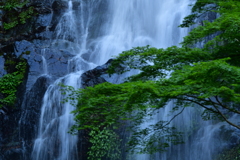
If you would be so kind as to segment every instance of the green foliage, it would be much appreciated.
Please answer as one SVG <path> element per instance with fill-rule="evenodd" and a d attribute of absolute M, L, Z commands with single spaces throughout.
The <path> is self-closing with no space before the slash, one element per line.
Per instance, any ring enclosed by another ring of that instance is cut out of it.
<path fill-rule="evenodd" d="M 33 6 L 29 6 L 29 1 L 27 0 L 22 1 L 16 0 L 6 0 L 6 2 L 0 4 L 0 9 L 2 9 L 5 11 L 4 20 L 4 29 L 7 30 L 8 30 L 15 27 L 19 24 L 25 24 L 27 19 L 31 18 L 33 16 L 37 14 L 34 12 L 34 8 Z"/>
<path fill-rule="evenodd" d="M 22 61 L 23 62 L 19 62 L 15 67 L 16 71 L 12 73 L 7 74 L 0 78 L 0 93 L 1 97 L 0 102 L 0 108 L 4 106 L 13 106 L 16 100 L 16 97 L 17 87 L 21 84 L 24 77 L 24 75 L 26 71 L 26 62 Z"/>
<path fill-rule="evenodd" d="M 193 9 L 194 14 L 198 15 L 208 10 L 203 6 L 214 2 L 216 5 L 214 10 L 222 15 L 212 22 L 205 21 L 203 26 L 199 26 L 194 29 L 185 37 L 181 47 L 174 46 L 164 49 L 153 48 L 149 46 L 143 47 L 137 47 L 122 53 L 113 61 L 109 70 L 109 74 L 118 73 L 120 74 L 135 69 L 140 70 L 139 74 L 134 75 L 128 78 L 124 83 L 120 84 L 103 83 L 95 86 L 77 90 L 70 89 L 71 94 L 68 99 L 77 100 L 76 109 L 74 112 L 76 123 L 72 129 L 77 130 L 88 129 L 93 130 L 97 127 L 101 132 L 105 127 L 118 128 L 123 126 L 130 122 L 130 127 L 132 134 L 128 143 L 130 151 L 142 153 L 151 153 L 159 151 L 163 151 L 171 144 L 177 144 L 182 143 L 181 134 L 173 127 L 169 124 L 188 107 L 201 107 L 205 109 L 201 114 L 204 120 L 216 119 L 222 121 L 226 121 L 228 124 L 240 129 L 239 124 L 229 120 L 229 117 L 234 114 L 240 114 L 239 108 L 240 102 L 240 57 L 239 48 L 240 34 L 239 30 L 240 22 L 240 2 L 231 0 L 217 0 L 213 1 L 209 0 L 203 1 L 198 0 Z M 174 116 L 169 121 L 160 121 L 143 129 L 138 126 L 144 121 L 144 116 L 151 116 L 162 108 L 165 108 L 170 101 L 176 105 L 170 113 Z M 205 37 L 215 34 L 216 35 L 201 48 L 194 48 L 195 43 L 204 41 Z M 193 18 L 186 25 L 195 19 Z"/>
<path fill-rule="evenodd" d="M 137 126 L 143 122 L 145 116 L 149 116 L 153 114 L 154 111 L 166 103 L 166 99 L 158 99 L 160 92 L 157 86 L 159 86 L 153 81 L 143 82 L 139 81 L 133 83 L 133 82 L 118 84 L 103 83 L 95 86 L 96 87 L 89 87 L 85 89 L 80 89 L 75 91 L 71 91 L 72 94 L 68 97 L 71 101 L 77 99 L 78 103 L 77 108 L 73 113 L 76 115 L 75 119 L 77 123 L 73 126 L 72 131 L 73 132 L 77 130 L 90 130 L 98 128 L 100 133 L 108 126 L 115 129 L 121 127 L 126 127 L 128 122 L 131 121 L 132 123 L 128 128 L 132 130 L 133 134 L 129 142 L 129 151 L 143 153 L 151 153 L 158 150 L 164 151 L 171 143 L 177 144 L 182 143 L 181 134 L 175 131 L 175 127 L 169 127 L 167 121 L 159 121 L 157 124 L 153 125 L 146 129 L 141 129 Z M 99 145 L 92 136 L 89 141 L 95 146 Z M 89 151 L 92 153 L 97 153 L 99 148 L 94 147 Z M 156 138 L 162 139 L 162 143 L 156 144 Z M 148 133 L 153 133 L 150 139 L 146 137 Z M 144 148 L 139 147 L 139 143 L 140 144 L 148 147 Z M 107 147 L 112 145 L 106 143 Z M 73 90 L 71 86 L 68 90 Z M 170 136 L 162 136 L 168 134 Z M 109 141 L 112 143 L 116 141 Z M 94 135 L 99 136 L 101 135 Z"/>
<path fill-rule="evenodd" d="M 100 130 L 98 127 L 95 127 L 94 129 L 93 127 L 89 134 L 90 138 L 90 143 L 91 141 L 92 145 L 89 152 L 88 153 L 89 156 L 88 157 L 89 160 L 100 160 L 103 158 L 109 158 L 112 160 L 119 160 L 120 158 L 120 149 L 119 151 L 120 141 L 119 136 L 111 129 L 104 128 Z"/>

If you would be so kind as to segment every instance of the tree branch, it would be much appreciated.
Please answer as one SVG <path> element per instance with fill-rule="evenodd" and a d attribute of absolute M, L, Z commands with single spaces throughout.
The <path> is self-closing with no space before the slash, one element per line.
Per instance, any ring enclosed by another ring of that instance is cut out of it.
<path fill-rule="evenodd" d="M 223 113 L 219 111 L 219 110 L 216 106 L 213 101 L 210 100 L 210 103 L 211 101 L 213 106 L 215 109 L 217 110 L 215 110 L 211 108 L 209 108 L 205 106 L 200 103 L 193 100 L 187 99 L 183 99 L 185 98 L 181 99 L 184 100 L 192 102 L 197 104 L 204 108 L 213 112 L 216 114 L 220 115 L 227 123 L 239 129 L 240 129 L 240 126 L 237 125 L 233 123 L 226 118 Z"/>
<path fill-rule="evenodd" d="M 228 120 L 220 110 L 219 112 L 219 109 L 214 105 L 213 105 L 216 110 L 217 110 L 219 115 L 229 124 L 239 129 L 240 129 L 240 126 L 237 125 Z"/>
<path fill-rule="evenodd" d="M 240 114 L 240 112 L 234 109 L 232 109 L 222 104 L 220 100 L 219 100 L 217 96 L 215 96 L 215 97 L 217 101 L 222 107 L 231 111 L 235 113 Z"/>
<path fill-rule="evenodd" d="M 171 118 L 163 127 L 164 127 L 170 124 L 171 122 L 172 121 L 179 115 L 184 111 L 185 107 L 183 107 L 183 109 L 178 113 Z"/>
<path fill-rule="evenodd" d="M 209 108 L 198 102 L 190 99 L 182 98 L 177 98 L 177 99 L 189 101 L 195 103 L 204 108 L 211 111 L 212 112 L 216 113 L 217 115 L 218 113 L 218 112 L 211 108 Z"/>
<path fill-rule="evenodd" d="M 217 99 L 215 100 L 219 103 L 213 102 L 210 98 L 209 100 L 203 99 L 201 99 L 197 97 L 190 95 L 186 95 L 189 97 L 190 97 L 201 100 L 207 102 L 211 102 L 213 106 L 214 105 L 217 105 L 222 107 L 230 111 L 235 113 L 240 114 L 240 111 L 238 111 L 234 109 L 232 109 L 226 106 L 221 103 L 217 96 L 215 96 L 213 97 Z"/>

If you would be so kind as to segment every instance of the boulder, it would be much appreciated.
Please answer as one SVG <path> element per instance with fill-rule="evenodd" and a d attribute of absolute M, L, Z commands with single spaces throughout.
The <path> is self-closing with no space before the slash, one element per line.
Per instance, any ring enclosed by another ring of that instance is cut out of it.
<path fill-rule="evenodd" d="M 109 59 L 106 63 L 91 70 L 89 70 L 85 72 L 81 75 L 81 84 L 83 88 L 90 87 L 88 86 L 93 86 L 101 83 L 108 82 L 116 84 L 123 83 L 125 79 L 125 78 L 129 76 L 129 74 L 128 72 L 121 74 L 117 74 L 115 73 L 111 75 L 108 74 L 107 71 L 113 60 L 114 59 Z M 115 69 L 117 70 L 123 70 L 121 69 L 125 66 L 120 66 Z M 132 71 L 131 75 L 134 74 Z"/>
<path fill-rule="evenodd" d="M 108 68 L 112 61 L 112 59 L 111 59 L 109 60 L 105 63 L 105 64 L 101 66 L 97 66 L 97 67 L 82 74 L 81 77 L 81 83 L 83 88 L 96 85 L 102 83 L 107 82 L 107 80 L 103 77 L 106 76 L 107 76 L 107 72 Z"/>

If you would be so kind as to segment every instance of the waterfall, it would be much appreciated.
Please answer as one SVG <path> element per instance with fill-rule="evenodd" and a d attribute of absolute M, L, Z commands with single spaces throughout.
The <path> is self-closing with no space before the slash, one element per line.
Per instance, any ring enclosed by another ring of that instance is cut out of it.
<path fill-rule="evenodd" d="M 72 86 L 75 88 L 81 87 L 80 83 L 80 75 L 84 72 L 97 66 L 104 64 L 107 60 L 132 47 L 149 45 L 154 47 L 161 48 L 179 44 L 189 30 L 178 28 L 184 17 L 190 13 L 190 4 L 194 3 L 194 0 L 80 0 L 80 5 L 77 10 L 73 10 L 72 1 L 69 1 L 67 10 L 63 15 L 55 29 L 51 47 L 56 47 L 70 52 L 74 57 L 69 60 L 68 68 L 69 72 L 66 76 L 60 78 L 53 83 L 48 89 L 45 94 L 42 107 L 37 138 L 35 141 L 32 153 L 32 159 L 39 160 L 79 160 L 77 147 L 78 137 L 68 133 L 69 129 L 74 122 L 71 112 L 75 107 L 68 103 L 60 103 L 64 98 L 60 90 L 59 83 Z M 185 137 L 186 143 L 177 147 L 171 146 L 166 153 L 158 153 L 154 155 L 135 155 L 130 159 L 147 160 L 151 158 L 157 160 L 191 160 L 198 159 L 211 160 L 212 154 L 215 150 L 213 145 L 210 145 L 215 138 L 215 131 L 219 129 L 220 125 L 214 126 L 207 122 L 203 121 L 194 113 L 198 111 L 191 108 L 185 110 L 183 114 L 176 119 L 173 123 L 181 129 L 186 131 Z M 144 127 L 159 120 L 163 116 L 165 121 L 171 119 L 168 115 L 172 106 L 171 102 L 166 108 L 161 110 L 161 115 L 156 115 L 153 121 L 141 125 Z M 45 66 L 44 74 L 48 73 Z M 209 148 L 204 147 L 209 145 Z M 195 137 L 190 136 L 195 135 Z"/>
<path fill-rule="evenodd" d="M 34 143 L 32 155 L 32 159 L 41 160 L 48 160 L 52 159 L 57 160 L 68 160 L 77 159 L 77 135 L 74 136 L 68 133 L 70 127 L 74 124 L 73 117 L 70 113 L 74 108 L 71 104 L 67 103 L 61 103 L 64 97 L 61 93 L 61 88 L 59 85 L 60 83 L 72 86 L 76 88 L 80 87 L 79 78 L 83 71 L 79 70 L 58 79 L 53 84 L 49 86 L 44 96 L 43 100 L 43 104 L 41 110 L 41 114 L 39 123 L 38 136 Z M 55 34 L 56 38 L 52 42 L 53 47 L 57 47 L 71 51 L 72 55 L 76 53 L 78 44 L 77 31 L 75 17 L 74 12 L 72 8 L 72 1 L 69 1 L 68 8 L 66 12 L 62 17 L 56 27 Z M 44 73 L 47 74 L 47 68 L 45 63 L 43 63 Z M 44 58 L 44 51 L 43 53 L 43 60 Z"/>
<path fill-rule="evenodd" d="M 45 75 L 48 75 L 48 69 L 46 60 L 45 55 L 46 57 L 45 52 L 46 49 L 45 48 L 41 50 L 41 55 L 42 53 L 41 57 L 42 56 L 43 67 L 42 65 L 43 71 L 44 76 Z"/>
<path fill-rule="evenodd" d="M 78 28 L 77 24 L 78 22 L 76 18 L 77 12 L 73 10 L 73 2 L 69 0 L 67 11 L 62 15 L 56 28 L 54 32 L 54 36 L 51 45 L 52 48 L 57 48 L 61 50 L 65 50 L 69 52 L 73 55 L 76 55 L 69 62 L 69 73 L 65 76 L 58 79 L 51 85 L 48 88 L 44 96 L 43 100 L 43 104 L 41 110 L 41 114 L 39 122 L 38 134 L 36 139 L 34 143 L 33 150 L 31 155 L 32 159 L 37 160 L 75 160 L 79 159 L 78 154 L 77 145 L 78 139 L 77 135 L 73 135 L 67 132 L 71 129 L 70 128 L 74 123 L 72 111 L 74 110 L 74 106 L 69 103 L 63 103 L 62 101 L 66 96 L 62 95 L 61 90 L 62 89 L 59 84 L 63 84 L 77 88 L 81 87 L 80 77 L 83 72 L 97 66 L 89 62 L 87 62 L 80 56 L 82 52 L 80 46 L 84 46 L 79 43 L 80 41 L 85 44 L 86 38 L 86 29 L 88 26 Z M 43 70 L 44 74 L 48 74 L 47 66 L 44 55 L 45 49 L 43 49 L 42 52 L 43 66 Z"/>
<path fill-rule="evenodd" d="M 179 29 L 178 26 L 186 15 L 188 15 L 190 8 L 188 5 L 191 4 L 191 0 L 152 0 L 148 1 L 144 0 L 110 0 L 109 3 L 109 12 L 107 24 L 103 27 L 106 27 L 103 29 L 104 35 L 95 41 L 95 49 L 91 55 L 91 59 L 96 63 L 101 64 L 111 57 L 120 53 L 133 47 L 149 45 L 160 48 L 165 48 L 172 45 L 177 45 L 182 39 L 182 37 L 186 35 L 187 31 L 186 29 Z"/>

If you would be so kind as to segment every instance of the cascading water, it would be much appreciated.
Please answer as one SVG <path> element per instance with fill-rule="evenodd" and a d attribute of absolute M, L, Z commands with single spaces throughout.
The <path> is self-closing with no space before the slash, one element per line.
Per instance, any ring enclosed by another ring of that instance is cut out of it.
<path fill-rule="evenodd" d="M 78 88 L 80 87 L 80 76 L 83 72 L 92 68 L 96 66 L 90 63 L 86 63 L 78 54 L 80 52 L 78 40 L 86 41 L 77 37 L 79 32 L 77 27 L 75 13 L 72 8 L 72 1 L 68 1 L 68 9 L 62 17 L 59 22 L 54 33 L 55 38 L 52 42 L 52 47 L 57 47 L 64 50 L 71 52 L 71 54 L 76 55 L 73 59 L 69 61 L 69 66 L 71 73 L 55 81 L 47 90 L 44 96 L 39 125 L 38 135 L 35 141 L 32 153 L 32 159 L 39 160 L 74 160 L 79 159 L 78 154 L 77 147 L 78 137 L 70 134 L 68 132 L 70 128 L 74 123 L 73 116 L 70 112 L 75 108 L 69 103 L 61 103 L 64 97 L 61 93 L 61 88 L 59 85 L 60 83 Z M 47 74 L 47 69 L 44 64 L 44 73 Z M 44 52 L 42 56 L 44 62 L 44 56 Z M 79 64 L 76 68 L 77 62 Z M 83 34 L 87 34 L 84 31 Z"/>
<path fill-rule="evenodd" d="M 68 10 L 64 14 L 59 21 L 59 22 L 55 29 L 54 35 L 54 39 L 52 44 L 56 46 L 54 47 L 58 47 L 60 48 L 69 50 L 72 53 L 77 53 L 78 51 L 78 45 L 75 44 L 79 44 L 78 41 L 79 40 L 78 35 L 79 35 L 76 22 L 77 23 L 75 15 L 73 10 L 72 1 L 69 1 L 68 4 Z"/>
<path fill-rule="evenodd" d="M 43 74 L 46 75 L 48 75 L 48 71 L 47 64 L 45 56 L 46 56 L 45 53 L 46 48 L 45 50 L 45 48 L 41 50 L 42 57 L 43 67 L 42 65 L 43 70 Z"/>
<path fill-rule="evenodd" d="M 32 155 L 32 159 L 33 158 L 37 160 L 47 159 L 45 160 L 52 159 L 62 160 L 67 159 L 76 159 L 77 152 L 76 148 L 77 136 L 74 136 L 68 133 L 69 128 L 73 123 L 73 115 L 69 113 L 74 109 L 72 105 L 68 104 L 62 104 L 62 96 L 60 91 L 61 87 L 57 85 L 61 83 L 59 82 L 70 85 L 74 87 L 79 87 L 79 81 L 72 81 L 72 79 L 76 79 L 80 76 L 81 72 L 77 74 L 71 74 L 65 77 L 58 80 L 52 85 L 47 90 L 43 100 L 43 104 L 41 112 L 38 137 L 35 142 Z"/>
<path fill-rule="evenodd" d="M 140 46 L 150 45 L 156 47 L 160 47 L 164 48 L 173 45 L 178 45 L 184 35 L 186 35 L 187 31 L 186 29 L 179 29 L 178 26 L 181 22 L 184 17 L 189 13 L 189 9 L 190 0 L 167 0 L 169 1 L 161 0 L 153 0 L 149 1 L 143 0 L 113 0 L 109 2 L 109 19 L 104 29 L 104 36 L 97 40 L 95 44 L 96 47 L 94 52 L 92 54 L 92 60 L 97 63 L 103 63 L 112 56 L 120 53 L 133 47 Z"/>
<path fill-rule="evenodd" d="M 62 160 L 66 159 L 76 159 L 77 152 L 76 148 L 77 136 L 73 136 L 64 131 L 68 131 L 70 126 L 73 124 L 73 115 L 69 114 L 73 109 L 71 105 L 67 103 L 63 105 L 61 101 L 64 97 L 61 95 L 60 86 L 58 86 L 60 82 L 75 87 L 79 87 L 79 83 L 76 78 L 82 73 L 78 72 L 75 74 L 70 74 L 65 77 L 59 79 L 53 84 L 49 87 L 44 96 L 39 125 L 38 137 L 35 141 L 32 154 L 32 158 L 37 160 L 50 159 Z M 76 31 L 74 23 L 72 5 L 71 0 L 68 5 L 69 5 L 68 11 L 64 14 L 58 25 L 56 30 L 57 34 L 57 39 L 61 39 L 62 41 L 66 41 L 70 39 L 74 42 L 76 41 L 75 33 Z M 70 30 L 70 26 L 64 25 L 64 22 L 67 22 L 72 25 L 73 29 L 74 30 Z M 58 42 L 60 47 L 63 43 Z"/>
<path fill-rule="evenodd" d="M 55 40 L 52 41 L 52 47 L 57 47 L 71 52 L 74 56 L 69 62 L 69 74 L 55 81 L 48 89 L 44 97 L 39 125 L 39 129 L 38 136 L 34 144 L 32 155 L 32 159 L 41 160 L 77 160 L 77 137 L 67 133 L 74 122 L 72 114 L 69 113 L 75 108 L 67 103 L 62 105 L 61 100 L 64 98 L 60 92 L 59 82 L 79 89 L 80 85 L 79 77 L 82 73 L 96 66 L 105 63 L 109 58 L 133 47 L 149 45 L 159 48 L 165 48 L 173 45 L 177 45 L 187 33 L 187 29 L 181 29 L 177 27 L 181 22 L 190 12 L 189 4 L 193 4 L 195 0 L 101 0 L 80 0 L 80 6 L 76 12 L 72 10 L 72 2 L 69 0 L 69 7 L 56 27 L 55 34 Z M 209 145 L 214 136 L 212 131 L 216 129 L 207 123 L 201 121 L 195 115 L 196 110 L 190 109 L 186 109 L 183 114 L 173 121 L 174 125 L 184 128 L 188 132 L 196 132 L 196 137 L 191 137 L 192 141 L 189 140 L 189 135 L 185 135 L 186 143 L 176 147 L 172 147 L 165 153 L 158 153 L 152 156 L 148 155 L 135 155 L 130 159 L 145 160 L 152 158 L 156 160 L 164 160 L 168 159 L 175 160 L 190 160 L 199 159 L 210 160 L 214 149 L 211 145 L 210 151 L 202 146 Z M 160 120 L 160 117 L 165 117 L 161 120 L 170 120 L 168 115 L 171 108 L 170 103 L 165 109 L 161 110 L 161 114 L 156 116 L 152 123 Z M 99 16 L 97 12 L 103 12 L 98 5 L 106 4 L 105 19 Z M 199 121 L 202 123 L 198 132 L 195 130 L 194 122 L 198 122 L 200 126 Z M 205 137 L 204 143 L 199 142 L 200 137 Z M 150 123 L 146 123 L 141 126 L 146 127 Z M 208 154 L 203 155 L 203 152 Z M 205 125 L 208 127 L 201 127 Z"/>

